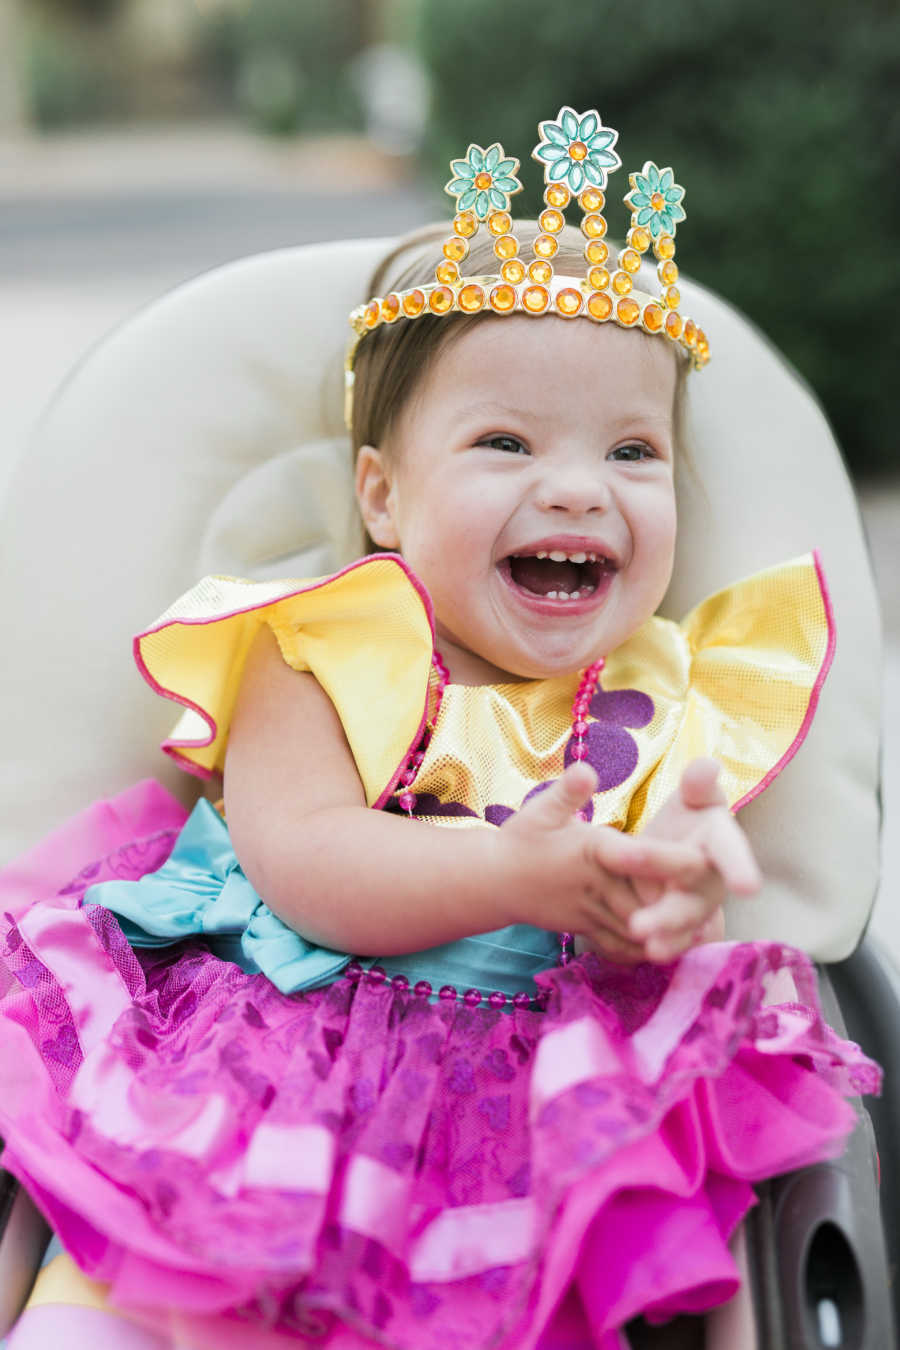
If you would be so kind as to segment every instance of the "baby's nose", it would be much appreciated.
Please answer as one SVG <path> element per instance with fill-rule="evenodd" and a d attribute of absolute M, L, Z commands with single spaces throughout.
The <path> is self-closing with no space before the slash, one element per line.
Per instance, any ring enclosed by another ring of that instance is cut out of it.
<path fill-rule="evenodd" d="M 539 505 L 545 510 L 555 510 L 581 514 L 608 510 L 610 497 L 608 485 L 596 465 L 571 464 L 566 466 L 558 465 L 546 474 L 540 485 L 538 496 Z"/>

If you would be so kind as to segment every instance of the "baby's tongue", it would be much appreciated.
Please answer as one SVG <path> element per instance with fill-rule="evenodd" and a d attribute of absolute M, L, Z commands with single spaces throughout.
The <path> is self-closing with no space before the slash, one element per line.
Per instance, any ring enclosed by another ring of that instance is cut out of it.
<path fill-rule="evenodd" d="M 550 559 L 540 559 L 535 556 L 510 557 L 510 570 L 513 581 L 518 585 L 538 595 L 545 595 L 551 591 L 562 591 L 570 593 L 578 588 L 580 573 L 578 565 L 567 561 L 557 562 Z"/>

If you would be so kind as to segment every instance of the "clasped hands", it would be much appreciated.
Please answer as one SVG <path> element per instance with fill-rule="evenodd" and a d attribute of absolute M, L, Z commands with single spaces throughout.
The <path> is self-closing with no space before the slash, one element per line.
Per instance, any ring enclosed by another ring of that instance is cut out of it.
<path fill-rule="evenodd" d="M 575 932 L 578 951 L 593 950 L 617 962 L 669 962 L 697 943 L 724 937 L 723 902 L 728 894 L 750 896 L 761 887 L 760 872 L 744 832 L 730 812 L 718 781 L 719 766 L 714 760 L 703 758 L 690 762 L 677 789 L 639 836 L 627 835 L 608 826 L 588 826 L 575 815 L 597 789 L 595 772 L 583 762 L 571 765 L 553 785 L 529 802 L 500 829 L 521 852 L 519 860 L 532 869 L 534 904 L 528 906 L 541 927 Z M 548 889 L 542 903 L 535 892 L 541 874 Z"/>

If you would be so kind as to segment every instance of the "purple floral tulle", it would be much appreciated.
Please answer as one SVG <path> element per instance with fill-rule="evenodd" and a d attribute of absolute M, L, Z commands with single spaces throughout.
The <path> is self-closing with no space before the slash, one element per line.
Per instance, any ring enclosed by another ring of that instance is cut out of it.
<path fill-rule="evenodd" d="M 193 942 L 159 952 L 132 953 L 112 916 L 98 907 L 79 908 L 79 885 L 61 886 L 40 908 L 10 908 L 0 931 L 0 1131 L 9 1146 L 3 1162 L 28 1184 L 82 1268 L 112 1285 L 112 1300 L 152 1321 L 175 1309 L 198 1346 L 311 1342 L 339 1350 L 378 1345 L 404 1350 L 443 1350 L 448 1345 L 615 1350 L 629 1318 L 706 1308 L 733 1294 L 738 1279 L 725 1243 L 753 1200 L 752 1182 L 836 1153 L 855 1119 L 844 1095 L 878 1088 L 876 1067 L 824 1025 L 816 1008 L 814 976 L 804 956 L 772 944 L 720 944 L 697 949 L 672 967 L 621 968 L 588 956 L 537 977 L 549 996 L 545 1012 L 436 1003 L 362 975 L 306 995 L 283 996 L 264 977 L 248 975 Z M 165 830 L 148 829 L 143 839 L 108 854 L 102 875 L 140 874 L 166 851 Z M 765 977 L 782 968 L 792 971 L 801 1002 L 763 1007 Z"/>

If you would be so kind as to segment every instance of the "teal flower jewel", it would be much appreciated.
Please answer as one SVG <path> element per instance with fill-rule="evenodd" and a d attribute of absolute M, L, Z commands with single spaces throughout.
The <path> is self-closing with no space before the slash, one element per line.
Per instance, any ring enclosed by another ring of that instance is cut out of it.
<path fill-rule="evenodd" d="M 608 173 L 620 167 L 621 161 L 613 149 L 618 135 L 617 131 L 603 127 L 596 109 L 580 115 L 567 106 L 560 109 L 557 119 L 539 123 L 540 142 L 533 150 L 532 157 L 544 163 L 545 181 L 563 183 L 576 195 L 586 186 L 605 188 Z"/>
<path fill-rule="evenodd" d="M 653 239 L 658 239 L 663 232 L 674 236 L 677 224 L 687 217 L 681 204 L 685 190 L 674 182 L 673 170 L 668 167 L 661 170 L 652 161 L 644 163 L 643 172 L 629 175 L 631 190 L 623 200 L 633 211 L 633 224 L 648 228 Z"/>
<path fill-rule="evenodd" d="M 484 220 L 491 210 L 509 210 L 509 196 L 521 190 L 522 185 L 515 176 L 519 163 L 518 159 L 506 156 L 501 144 L 495 143 L 486 149 L 474 144 L 470 145 L 464 159 L 452 160 L 450 166 L 454 176 L 445 186 L 445 192 L 457 198 L 457 211 L 472 210 L 479 220 Z"/>

